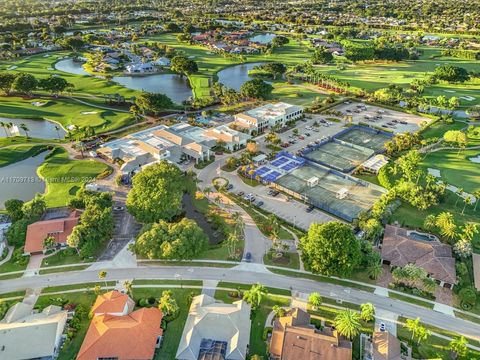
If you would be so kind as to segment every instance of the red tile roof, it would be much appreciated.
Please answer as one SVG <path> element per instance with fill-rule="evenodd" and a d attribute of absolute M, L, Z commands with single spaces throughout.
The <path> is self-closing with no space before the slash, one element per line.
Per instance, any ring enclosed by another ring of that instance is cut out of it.
<path fill-rule="evenodd" d="M 93 306 L 92 307 L 91 312 L 96 315 L 122 313 L 125 309 L 125 305 L 128 305 L 128 313 L 133 309 L 135 304 L 129 296 L 118 291 L 114 290 L 98 296 Z"/>
<path fill-rule="evenodd" d="M 94 360 L 100 358 L 116 358 L 119 360 L 142 360 L 153 359 L 157 342 L 157 338 L 163 334 L 161 327 L 162 314 L 160 310 L 156 308 L 142 308 L 124 316 L 105 315 L 101 315 L 93 317 L 90 325 L 79 352 L 77 356 L 77 360 Z"/>
<path fill-rule="evenodd" d="M 80 212 L 75 209 L 67 218 L 63 218 L 36 222 L 28 225 L 27 229 L 26 240 L 24 249 L 25 253 L 31 253 L 40 252 L 44 250 L 43 243 L 48 236 L 53 236 L 57 244 L 65 244 L 68 236 L 70 235 L 74 227 L 78 224 L 80 216 Z"/>
<path fill-rule="evenodd" d="M 382 258 L 389 261 L 392 266 L 402 267 L 408 264 L 413 264 L 424 269 L 437 280 L 452 284 L 457 284 L 455 264 L 455 260 L 452 256 L 452 251 L 450 246 L 437 241 L 421 241 L 412 239 L 408 235 L 408 230 L 390 225 L 386 225 L 382 248 Z"/>

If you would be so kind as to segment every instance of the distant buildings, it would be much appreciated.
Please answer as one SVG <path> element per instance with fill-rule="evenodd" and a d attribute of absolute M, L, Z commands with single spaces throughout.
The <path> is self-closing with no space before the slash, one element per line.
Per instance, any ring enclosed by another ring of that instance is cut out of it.
<path fill-rule="evenodd" d="M 28 224 L 24 252 L 26 254 L 37 254 L 45 251 L 44 242 L 47 237 L 54 237 L 55 243 L 61 246 L 65 246 L 68 237 L 72 232 L 74 227 L 78 224 L 80 217 L 80 211 L 76 210 L 71 212 L 69 216 L 45 221 L 38 221 L 29 225 Z"/>
<path fill-rule="evenodd" d="M 381 255 L 384 263 L 393 267 L 403 267 L 408 264 L 413 264 L 426 270 L 436 281 L 439 285 L 450 289 L 457 283 L 455 263 L 455 259 L 452 255 L 452 250 L 450 246 L 439 241 L 425 234 L 422 234 L 402 228 L 390 225 L 386 225 L 381 251 Z"/>
<path fill-rule="evenodd" d="M 177 164 L 184 159 L 194 159 L 197 163 L 210 160 L 212 153 L 211 148 L 220 143 L 230 150 L 235 150 L 245 146 L 250 136 L 222 125 L 215 128 L 205 129 L 182 123 L 170 127 L 161 125 L 129 135 L 121 139 L 104 144 L 97 152 L 112 161 L 119 159 L 123 162 L 121 169 L 124 174 L 138 171 L 142 166 L 162 160 L 167 160 Z"/>
<path fill-rule="evenodd" d="M 11 307 L 6 314 L 3 320 L 0 321 L 0 359 L 16 360 L 31 359 L 53 359 L 58 353 L 59 347 L 61 346 L 62 336 L 67 320 L 67 312 L 56 306 L 49 306 L 39 313 L 33 313 L 33 305 L 21 302 Z"/>
<path fill-rule="evenodd" d="M 130 359 L 149 360 L 154 358 L 156 348 L 160 346 L 163 333 L 161 326 L 162 312 L 156 308 L 142 308 L 133 312 L 134 302 L 128 296 L 117 291 L 111 291 L 98 297 L 92 309 L 93 317 L 77 357 L 77 360 L 112 359 Z"/>
<path fill-rule="evenodd" d="M 273 104 L 268 104 L 234 115 L 235 125 L 246 130 L 250 133 L 255 132 L 259 133 L 264 131 L 269 128 L 276 126 L 284 126 L 289 121 L 293 121 L 299 119 L 303 114 L 303 107 L 280 102 Z"/>
<path fill-rule="evenodd" d="M 247 359 L 247 349 L 249 344 L 251 323 L 250 320 L 250 305 L 243 301 L 237 301 L 232 304 L 217 303 L 212 297 L 205 295 L 200 295 L 193 298 L 189 313 L 175 358 L 179 360 L 212 360 L 217 359 L 242 360 Z"/>
<path fill-rule="evenodd" d="M 274 323 L 270 345 L 270 358 L 273 360 L 315 360 L 319 359 L 332 360 L 352 360 L 352 343 L 345 338 L 341 336 L 334 330 L 326 327 L 320 331 L 310 324 L 310 315 L 306 312 L 298 308 L 294 308 L 289 311 L 286 316 L 278 318 Z"/>

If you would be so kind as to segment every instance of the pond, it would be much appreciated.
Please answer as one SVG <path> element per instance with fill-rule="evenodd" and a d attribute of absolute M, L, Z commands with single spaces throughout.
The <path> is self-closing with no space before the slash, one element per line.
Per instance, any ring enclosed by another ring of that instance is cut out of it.
<path fill-rule="evenodd" d="M 253 79 L 253 77 L 249 76 L 248 72 L 256 66 L 264 64 L 263 62 L 259 62 L 255 63 L 249 63 L 241 64 L 229 67 L 217 73 L 218 81 L 226 86 L 235 90 L 239 91 L 242 84 L 248 81 Z"/>
<path fill-rule="evenodd" d="M 454 117 L 463 118 L 468 118 L 468 116 L 464 110 L 456 110 L 442 109 L 434 106 L 430 106 L 426 109 L 416 108 L 420 112 L 434 114 L 442 114 L 453 115 Z M 400 101 L 398 105 L 405 108 L 406 104 L 404 101 Z"/>
<path fill-rule="evenodd" d="M 263 34 L 259 34 L 249 38 L 250 41 L 255 42 L 262 44 L 269 44 L 276 36 L 275 34 L 271 33 L 267 33 Z"/>
<path fill-rule="evenodd" d="M 66 136 L 66 131 L 59 125 L 54 122 L 45 120 L 16 119 L 6 118 L 0 117 L 0 122 L 7 123 L 11 123 L 17 127 L 18 131 L 17 133 L 14 128 L 8 129 L 4 128 L 0 128 L 0 138 L 4 138 L 8 136 L 16 135 L 25 136 L 25 132 L 19 128 L 20 124 L 25 124 L 28 129 L 28 137 L 47 139 L 62 139 Z M 59 128 L 56 131 L 56 125 Z"/>
<path fill-rule="evenodd" d="M 174 74 L 152 74 L 154 75 L 138 76 L 131 77 L 129 76 L 121 76 L 113 77 L 113 81 L 114 81 L 123 86 L 130 89 L 154 93 L 161 93 L 166 95 L 172 99 L 176 103 L 180 104 L 185 100 L 192 96 L 192 92 L 187 78 Z"/>
<path fill-rule="evenodd" d="M 45 150 L 45 152 L 16 163 L 0 168 L 0 185 L 1 189 L 0 194 L 0 209 L 3 209 L 5 201 L 11 199 L 19 199 L 25 201 L 33 199 L 36 193 L 43 193 L 45 190 L 45 183 L 36 173 L 38 167 L 42 164 L 49 152 Z"/>
<path fill-rule="evenodd" d="M 75 62 L 72 58 L 67 58 L 69 59 L 64 59 L 59 61 L 54 65 L 55 69 L 64 72 L 79 75 L 91 75 L 82 67 L 83 63 L 79 62 Z"/>

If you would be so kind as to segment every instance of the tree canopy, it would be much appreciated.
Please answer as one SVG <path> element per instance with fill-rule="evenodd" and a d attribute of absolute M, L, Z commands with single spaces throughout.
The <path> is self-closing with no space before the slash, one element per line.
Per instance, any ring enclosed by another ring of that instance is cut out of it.
<path fill-rule="evenodd" d="M 309 229 L 308 233 L 300 240 L 300 244 L 302 251 L 302 259 L 304 263 L 312 272 L 327 275 L 345 275 L 351 273 L 354 268 L 358 265 L 361 258 L 360 246 L 359 242 L 354 235 L 350 226 L 336 221 L 332 221 L 324 224 L 312 224 Z"/>
<path fill-rule="evenodd" d="M 184 56 L 180 55 L 173 57 L 171 61 L 171 69 L 174 71 L 179 73 L 183 75 L 187 75 L 192 74 L 198 72 L 198 66 L 196 62 Z"/>
<path fill-rule="evenodd" d="M 142 234 L 138 237 L 133 249 L 136 254 L 149 259 L 171 259 L 184 260 L 194 258 L 208 248 L 208 238 L 200 227 L 192 220 L 184 218 L 177 223 L 169 223 L 162 221 L 152 224 L 146 225 Z"/>
<path fill-rule="evenodd" d="M 469 80 L 470 77 L 466 69 L 459 67 L 451 65 L 442 65 L 435 68 L 434 75 L 437 79 L 442 80 L 449 82 L 458 82 L 462 83 Z"/>
<path fill-rule="evenodd" d="M 130 213 L 139 221 L 145 223 L 151 223 L 163 220 L 171 220 L 181 213 L 181 202 L 183 193 L 185 188 L 184 183 L 184 177 L 181 171 L 174 165 L 166 161 L 162 161 L 156 164 L 147 167 L 133 177 L 133 186 L 127 197 L 126 205 Z"/>
<path fill-rule="evenodd" d="M 160 112 L 173 107 L 173 103 L 171 99 L 167 96 L 163 94 L 143 93 L 137 98 L 136 97 L 135 103 L 141 113 L 146 114 L 151 114 L 156 115 Z"/>
<path fill-rule="evenodd" d="M 254 79 L 247 81 L 241 86 L 240 91 L 243 96 L 250 98 L 264 99 L 270 95 L 273 89 L 272 85 L 260 79 Z"/>

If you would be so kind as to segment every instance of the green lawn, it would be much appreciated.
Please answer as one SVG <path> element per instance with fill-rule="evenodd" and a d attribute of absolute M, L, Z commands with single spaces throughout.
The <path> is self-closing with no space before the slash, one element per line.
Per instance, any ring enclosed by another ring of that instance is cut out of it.
<path fill-rule="evenodd" d="M 397 327 L 397 336 L 400 340 L 408 343 L 412 348 L 412 355 L 414 358 L 425 359 L 450 359 L 449 343 L 450 341 L 432 335 L 428 337 L 427 341 L 423 341 L 419 343 L 415 340 L 411 340 L 412 334 L 405 328 L 400 323 Z M 469 350 L 468 354 L 463 359 L 475 359 L 480 357 L 480 352 Z"/>
<path fill-rule="evenodd" d="M 101 174 L 109 170 L 109 168 L 106 164 L 92 160 L 70 160 L 66 151 L 62 148 L 56 148 L 47 158 L 37 171 L 39 175 L 47 182 L 45 199 L 48 207 L 54 207 L 67 205 L 70 199 L 74 197 L 83 184 L 96 178 Z"/>
<path fill-rule="evenodd" d="M 402 301 L 407 302 L 424 307 L 431 309 L 433 309 L 434 305 L 435 304 L 424 301 L 407 296 L 399 294 L 393 292 L 389 292 L 389 298 L 397 299 Z"/>
<path fill-rule="evenodd" d="M 62 99 L 48 100 L 36 98 L 29 99 L 25 99 L 18 97 L 8 97 L 0 96 L 0 117 L 13 118 L 40 119 L 47 119 L 55 121 L 59 123 L 66 129 L 69 125 L 74 125 L 80 127 L 90 126 L 94 128 L 96 133 L 100 133 L 112 130 L 132 124 L 133 120 L 132 116 L 128 113 L 118 112 L 110 110 L 101 109 L 85 105 L 69 99 Z M 47 101 L 46 106 L 36 107 L 31 104 L 36 101 Z M 85 101 L 103 106 L 107 105 L 89 98 Z"/>
<path fill-rule="evenodd" d="M 47 257 L 43 259 L 42 263 L 42 267 L 47 267 L 64 265 L 82 263 L 86 261 L 79 256 L 72 248 L 69 249 L 61 250 L 54 254 Z"/>
<path fill-rule="evenodd" d="M 42 152 L 47 150 L 47 146 L 43 145 L 37 145 L 32 144 L 28 145 L 19 145 L 11 146 L 7 148 L 3 149 L 0 148 L 0 168 L 26 159 L 33 156 L 37 155 Z"/>
<path fill-rule="evenodd" d="M 289 268 L 298 270 L 300 268 L 300 264 L 299 257 L 298 253 L 287 253 L 287 254 L 283 256 L 277 260 L 271 259 L 270 258 L 267 253 L 264 256 L 264 264 L 268 266 L 277 266 Z"/>
<path fill-rule="evenodd" d="M 480 156 L 480 149 L 476 150 L 460 150 L 462 151 L 451 150 L 439 151 L 427 154 L 421 165 L 424 169 L 432 168 L 440 170 L 442 180 L 459 188 L 463 188 L 467 192 L 471 193 L 476 190 L 480 190 L 480 175 L 479 173 L 480 165 L 468 159 Z"/>

